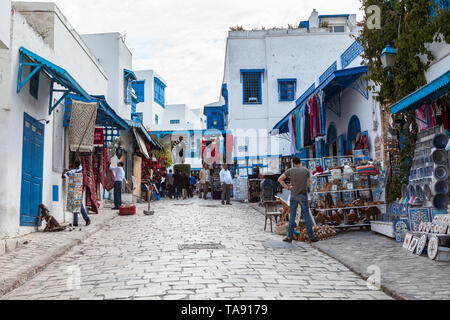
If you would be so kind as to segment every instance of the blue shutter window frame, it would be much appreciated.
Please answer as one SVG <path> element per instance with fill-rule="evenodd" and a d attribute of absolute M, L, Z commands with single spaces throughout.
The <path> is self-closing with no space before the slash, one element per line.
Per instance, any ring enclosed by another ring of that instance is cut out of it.
<path fill-rule="evenodd" d="M 278 79 L 278 88 L 279 100 L 280 102 L 285 101 L 294 101 L 295 99 L 297 83 L 297 79 L 291 79 L 293 78 L 289 79 Z"/>
<path fill-rule="evenodd" d="M 241 82 L 243 86 L 243 104 L 246 105 L 262 104 L 262 82 L 264 73 L 264 69 L 241 69 Z"/>
<path fill-rule="evenodd" d="M 158 125 L 159 121 L 159 119 L 158 115 L 155 114 L 155 125 Z"/>
<path fill-rule="evenodd" d="M 180 124 L 180 120 L 170 120 L 170 124 Z"/>
<path fill-rule="evenodd" d="M 135 91 L 137 97 L 137 101 L 140 102 L 145 102 L 145 80 L 140 80 L 136 81 L 133 81 L 132 83 L 132 87 Z"/>
<path fill-rule="evenodd" d="M 166 86 L 161 80 L 156 77 L 154 77 L 154 101 L 156 102 L 164 108 L 165 106 L 165 90 Z"/>

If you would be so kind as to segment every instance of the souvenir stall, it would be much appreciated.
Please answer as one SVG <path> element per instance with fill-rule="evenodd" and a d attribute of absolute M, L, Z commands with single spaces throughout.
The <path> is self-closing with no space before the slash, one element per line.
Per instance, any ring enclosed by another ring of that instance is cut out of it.
<path fill-rule="evenodd" d="M 430 259 L 441 261 L 450 261 L 450 244 L 449 185 L 449 167 L 450 106 L 450 72 L 449 71 L 390 107 L 393 114 L 403 113 L 415 118 L 419 129 L 415 151 L 411 157 L 412 165 L 409 178 L 409 184 L 401 186 L 402 190 L 402 198 L 389 206 L 389 213 L 393 218 L 393 227 L 395 235 L 397 241 L 403 242 L 403 247 L 410 252 L 418 255 L 427 254 Z"/>
<path fill-rule="evenodd" d="M 91 101 L 76 95 L 68 94 L 65 99 L 65 109 L 63 126 L 67 128 L 66 163 L 68 168 L 73 161 L 76 155 L 80 158 L 83 169 L 83 186 L 85 193 L 86 208 L 98 214 L 98 209 L 102 204 L 102 198 L 103 190 L 111 190 L 114 185 L 114 177 L 109 174 L 110 158 L 110 154 L 108 148 L 116 136 L 118 136 L 120 130 L 125 130 L 127 126 L 126 122 L 115 113 L 114 111 L 107 103 L 104 96 L 92 96 Z"/>

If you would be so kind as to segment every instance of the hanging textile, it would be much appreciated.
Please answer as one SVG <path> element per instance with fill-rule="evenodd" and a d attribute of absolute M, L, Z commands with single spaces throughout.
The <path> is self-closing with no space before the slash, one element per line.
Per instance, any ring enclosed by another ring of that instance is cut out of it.
<path fill-rule="evenodd" d="M 86 191 L 86 206 L 91 208 L 91 210 L 98 214 L 97 192 L 96 191 L 95 181 L 93 169 L 93 161 L 92 156 L 81 156 L 80 159 L 82 164 L 83 170 L 83 186 Z"/>
<path fill-rule="evenodd" d="M 299 144 L 299 148 L 297 148 L 299 152 L 302 148 L 304 148 L 303 142 L 304 128 L 304 121 L 302 113 L 302 109 L 300 107 L 298 109 L 297 108 L 299 120 L 298 118 L 299 128 L 299 140 L 298 138 Z"/>
<path fill-rule="evenodd" d="M 304 106 L 305 114 L 305 118 L 304 116 L 305 121 L 304 134 L 304 141 L 303 146 L 306 147 L 312 145 L 311 132 L 310 120 L 311 120 L 309 111 L 310 112 L 308 104 L 305 104 Z"/>
<path fill-rule="evenodd" d="M 440 99 L 442 108 L 443 118 L 443 124 L 445 129 L 448 130 L 450 129 L 450 114 L 449 110 L 450 104 L 448 99 L 447 101 L 444 97 L 443 99 Z"/>
<path fill-rule="evenodd" d="M 314 111 L 314 126 L 315 124 L 314 136 L 315 138 L 321 136 L 321 125 L 320 121 L 321 117 L 320 115 L 319 108 L 318 100 L 316 95 L 314 95 L 312 99 L 312 103 Z"/>
<path fill-rule="evenodd" d="M 77 152 L 92 152 L 94 148 L 94 138 L 95 126 L 97 115 L 97 103 L 86 103 L 78 101 L 73 101 L 71 115 L 69 131 L 69 143 L 70 151 Z"/>
<path fill-rule="evenodd" d="M 416 117 L 423 121 L 417 121 L 417 125 L 418 125 L 420 131 L 423 131 L 427 129 L 428 128 L 427 121 L 427 114 L 426 105 L 422 105 L 422 106 L 416 109 L 415 112 Z"/>
<path fill-rule="evenodd" d="M 296 154 L 296 141 L 293 128 L 293 123 L 292 118 L 293 117 L 289 116 L 288 125 L 289 130 L 289 134 L 291 141 L 291 154 Z"/>
<path fill-rule="evenodd" d="M 435 111 L 433 105 L 429 105 L 427 106 L 428 110 L 428 114 L 430 122 L 429 121 L 430 128 L 432 128 L 436 126 Z"/>
<path fill-rule="evenodd" d="M 292 119 L 293 127 L 294 139 L 296 145 L 296 141 L 298 138 L 298 134 L 296 126 L 296 113 L 294 112 L 291 117 Z"/>
<path fill-rule="evenodd" d="M 296 131 L 299 133 L 297 137 L 296 144 L 296 148 L 297 150 L 301 150 L 302 149 L 301 132 L 301 117 L 299 108 L 297 108 L 295 112 L 296 116 Z"/>
<path fill-rule="evenodd" d="M 326 115 L 324 103 L 325 95 L 324 91 L 320 91 L 317 95 L 319 107 L 319 110 L 321 122 L 320 121 L 321 127 L 321 135 L 324 136 L 325 136 L 326 120 Z"/>
<path fill-rule="evenodd" d="M 80 173 L 74 173 L 68 174 L 68 182 L 67 205 L 67 211 L 76 212 L 81 212 L 81 208 L 83 191 L 83 175 L 80 171 Z"/>

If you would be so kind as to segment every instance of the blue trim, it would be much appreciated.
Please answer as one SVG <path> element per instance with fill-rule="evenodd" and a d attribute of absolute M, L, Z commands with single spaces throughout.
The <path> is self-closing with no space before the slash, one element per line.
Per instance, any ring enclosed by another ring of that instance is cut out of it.
<path fill-rule="evenodd" d="M 129 70 L 124 68 L 124 79 L 131 78 L 133 80 L 137 80 L 137 78 L 133 71 Z"/>
<path fill-rule="evenodd" d="M 257 156 L 252 156 L 238 157 L 234 157 L 233 160 L 249 160 L 247 159 L 257 160 L 267 158 L 279 158 L 283 157 L 280 153 L 279 155 L 275 155 Z M 245 168 L 243 167 L 242 167 L 240 168 Z"/>
<path fill-rule="evenodd" d="M 431 102 L 450 90 L 450 71 L 448 71 L 442 75 L 438 78 L 412 93 L 396 103 L 391 106 L 391 110 L 392 114 L 396 114 L 400 112 L 415 110 L 423 104 L 429 102 Z"/>
<path fill-rule="evenodd" d="M 170 120 L 170 124 L 180 124 L 180 120 Z"/>
<path fill-rule="evenodd" d="M 321 83 L 326 79 L 334 72 L 337 70 L 337 61 L 334 61 L 331 66 L 319 77 L 319 83 Z"/>
<path fill-rule="evenodd" d="M 278 79 L 278 90 L 279 100 L 280 102 L 289 101 L 294 101 L 295 99 L 296 90 L 297 86 L 297 79 L 293 78 L 289 78 L 291 79 Z"/>
<path fill-rule="evenodd" d="M 309 30 L 309 22 L 308 20 L 306 21 L 301 21 L 299 24 L 299 28 L 307 28 L 305 29 Z"/>
<path fill-rule="evenodd" d="M 350 120 L 348 126 L 347 136 L 347 140 L 351 145 L 351 141 L 354 140 L 358 132 L 361 132 L 361 125 L 358 116 L 354 115 L 353 115 Z"/>
<path fill-rule="evenodd" d="M 298 107 L 302 105 L 312 96 L 322 90 L 325 92 L 325 96 L 328 101 L 343 89 L 349 87 L 360 93 L 368 100 L 367 79 L 363 80 L 359 80 L 362 74 L 366 73 L 368 70 L 368 66 L 358 67 L 335 71 L 326 78 L 318 87 L 313 90 L 310 87 L 296 102 L 296 107 L 291 110 L 287 115 L 274 126 L 273 130 L 279 130 L 280 134 L 288 132 L 288 127 L 287 125 L 289 117 Z M 357 80 L 358 80 L 356 85 L 352 84 Z"/>
<path fill-rule="evenodd" d="M 132 83 L 132 87 L 135 91 L 137 98 L 137 102 L 145 102 L 145 80 L 139 80 L 137 81 L 133 81 Z"/>
<path fill-rule="evenodd" d="M 344 69 L 354 61 L 364 50 L 362 46 L 357 42 L 359 41 L 354 41 L 354 43 L 348 47 L 348 48 L 341 56 L 341 61 L 342 69 Z"/>
<path fill-rule="evenodd" d="M 158 103 L 161 107 L 165 108 L 165 89 L 167 86 L 159 79 L 160 78 L 154 77 L 154 101 Z"/>
<path fill-rule="evenodd" d="M 314 91 L 316 87 L 315 83 L 313 83 L 296 101 L 296 106 L 298 106 L 304 101 L 308 99 L 309 97 Z"/>
<path fill-rule="evenodd" d="M 57 185 L 53 185 L 52 190 L 52 201 L 55 202 L 59 202 L 59 186 Z"/>
<path fill-rule="evenodd" d="M 17 84 L 17 93 L 19 93 L 21 89 L 30 78 L 39 71 L 43 72 L 51 79 L 52 83 L 50 94 L 49 111 L 49 116 L 57 105 L 58 104 L 53 104 L 53 93 L 56 92 L 75 93 L 88 99 L 90 98 L 89 94 L 84 90 L 66 70 L 56 65 L 23 47 L 20 47 L 19 52 L 19 66 Z M 29 66 L 36 66 L 23 82 L 22 79 L 22 70 L 24 65 Z M 54 90 L 53 85 L 55 82 L 67 89 L 68 90 Z M 24 58 L 28 61 L 31 63 L 24 62 Z M 62 97 L 58 103 L 62 101 Z"/>

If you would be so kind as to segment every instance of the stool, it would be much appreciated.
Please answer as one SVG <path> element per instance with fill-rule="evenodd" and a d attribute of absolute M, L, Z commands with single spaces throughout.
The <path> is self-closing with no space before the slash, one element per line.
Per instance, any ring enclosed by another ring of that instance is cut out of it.
<path fill-rule="evenodd" d="M 264 202 L 265 210 L 265 222 L 264 231 L 266 231 L 267 225 L 267 220 L 270 219 L 270 222 L 271 232 L 273 232 L 273 222 L 272 217 L 276 218 L 275 219 L 275 223 L 279 222 L 278 221 L 278 218 L 281 217 L 281 213 L 278 210 L 278 205 L 282 202 L 276 201 L 266 201 Z"/>

